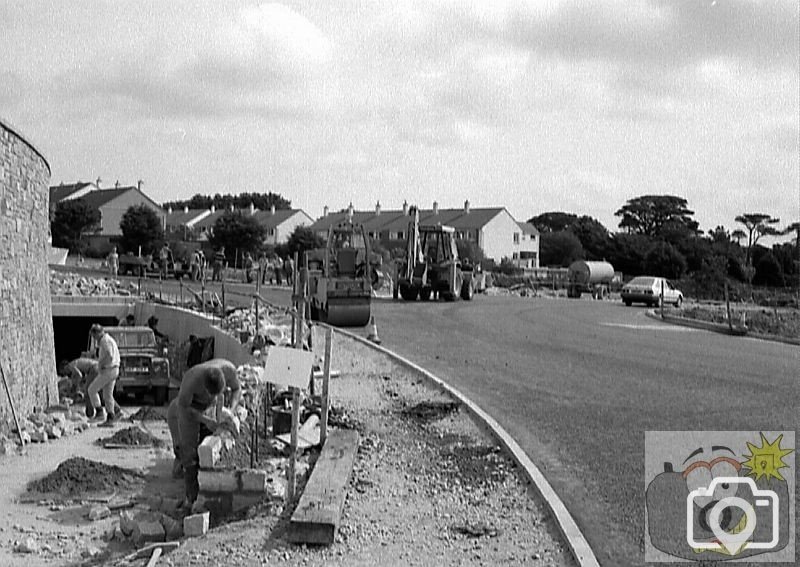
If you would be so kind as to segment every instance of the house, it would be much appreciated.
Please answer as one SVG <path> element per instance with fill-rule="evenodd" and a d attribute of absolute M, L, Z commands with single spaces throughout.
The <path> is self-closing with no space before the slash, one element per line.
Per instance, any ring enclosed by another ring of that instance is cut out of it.
<path fill-rule="evenodd" d="M 207 241 L 213 232 L 213 228 L 217 221 L 227 212 L 236 212 L 243 215 L 252 217 L 262 226 L 266 228 L 265 244 L 274 245 L 285 243 L 297 226 L 308 226 L 314 221 L 308 214 L 299 209 L 276 209 L 273 205 L 269 211 L 261 211 L 252 205 L 248 208 L 242 209 L 217 209 L 213 205 L 207 210 L 190 210 L 184 209 L 184 213 L 168 213 L 168 226 L 183 224 L 187 231 L 191 231 L 196 239 L 202 241 Z"/>
<path fill-rule="evenodd" d="M 435 201 L 432 208 L 419 210 L 419 225 L 439 224 L 453 227 L 457 238 L 475 242 L 483 251 L 485 257 L 499 263 L 502 259 L 507 258 L 521 267 L 533 268 L 538 267 L 539 235 L 535 227 L 526 223 L 518 223 L 504 207 L 486 208 L 472 208 L 466 200 L 462 209 L 441 209 Z M 311 225 L 311 229 L 324 238 L 330 226 L 340 223 L 349 217 L 354 223 L 363 225 L 368 235 L 388 247 L 393 247 L 406 238 L 411 220 L 409 204 L 404 202 L 402 209 L 383 211 L 379 202 L 373 211 L 356 211 L 352 205 L 345 210 L 330 214 L 325 206 L 323 216 Z"/>
<path fill-rule="evenodd" d="M 80 182 L 70 185 L 62 185 L 50 187 L 50 206 L 52 210 L 60 202 L 80 199 L 92 208 L 99 211 L 101 217 L 99 230 L 87 239 L 90 246 L 100 249 L 110 247 L 110 240 L 114 237 L 121 236 L 120 221 L 130 207 L 144 205 L 152 209 L 159 218 L 163 227 L 165 227 L 166 214 L 159 204 L 154 201 L 142 191 L 143 182 L 139 181 L 136 186 L 127 186 L 123 187 L 117 182 L 114 188 L 104 189 L 100 187 L 100 179 L 95 183 L 86 183 Z"/>

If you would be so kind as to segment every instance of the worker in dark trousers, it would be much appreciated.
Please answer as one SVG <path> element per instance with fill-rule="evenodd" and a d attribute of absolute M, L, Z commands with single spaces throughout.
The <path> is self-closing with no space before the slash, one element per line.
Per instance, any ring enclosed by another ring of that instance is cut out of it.
<path fill-rule="evenodd" d="M 221 412 L 226 386 L 231 390 L 231 410 L 235 411 L 241 398 L 241 388 L 236 373 L 236 368 L 231 362 L 223 359 L 213 359 L 190 368 L 183 376 L 178 396 L 169 406 L 167 419 L 172 439 L 176 461 L 173 467 L 173 476 L 178 477 L 182 474 L 184 478 L 186 496 L 183 507 L 191 508 L 199 493 L 198 476 L 199 464 L 198 447 L 204 438 L 216 430 L 221 416 Z M 217 409 L 215 418 L 209 417 L 206 412 L 215 404 Z"/>

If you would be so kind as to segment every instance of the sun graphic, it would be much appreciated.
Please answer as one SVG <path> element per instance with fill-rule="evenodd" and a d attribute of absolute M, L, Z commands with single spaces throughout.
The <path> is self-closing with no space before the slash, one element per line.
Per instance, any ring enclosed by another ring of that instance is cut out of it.
<path fill-rule="evenodd" d="M 744 455 L 749 458 L 741 465 L 750 470 L 747 476 L 754 476 L 756 481 L 762 477 L 773 478 L 783 481 L 785 480 L 778 470 L 789 467 L 782 459 L 793 451 L 793 449 L 782 449 L 780 445 L 783 435 L 779 435 L 774 442 L 770 443 L 763 433 L 760 433 L 763 446 L 759 447 L 749 442 L 746 443 L 751 455 Z"/>

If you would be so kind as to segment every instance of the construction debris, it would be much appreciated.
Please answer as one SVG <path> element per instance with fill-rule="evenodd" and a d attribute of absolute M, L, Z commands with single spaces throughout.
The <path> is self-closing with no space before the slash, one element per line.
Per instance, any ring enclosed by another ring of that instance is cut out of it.
<path fill-rule="evenodd" d="M 33 481 L 28 484 L 28 492 L 41 493 L 56 493 L 68 496 L 73 496 L 88 492 L 128 488 L 137 483 L 143 477 L 139 472 L 86 459 L 82 457 L 73 457 L 61 463 L 55 471 L 41 479 Z"/>
<path fill-rule="evenodd" d="M 131 421 L 166 421 L 165 415 L 149 405 L 142 407 L 128 418 Z"/>
<path fill-rule="evenodd" d="M 154 447 L 158 448 L 164 445 L 163 441 L 137 426 L 132 426 L 114 433 L 111 437 L 98 439 L 96 443 L 101 446 L 108 446 L 112 447 L 116 446 L 139 447 Z"/>
<path fill-rule="evenodd" d="M 130 296 L 137 286 L 133 283 L 127 284 L 118 280 L 112 279 L 87 277 L 74 273 L 67 273 L 50 270 L 50 289 L 51 295 L 83 296 L 107 296 L 111 295 Z"/>

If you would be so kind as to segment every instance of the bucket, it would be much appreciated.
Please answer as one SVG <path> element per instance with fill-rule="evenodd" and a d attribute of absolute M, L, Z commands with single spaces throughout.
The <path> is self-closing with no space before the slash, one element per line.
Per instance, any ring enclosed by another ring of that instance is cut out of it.
<path fill-rule="evenodd" d="M 272 406 L 272 431 L 273 435 L 278 435 L 291 432 L 292 416 L 292 411 L 281 406 Z"/>

